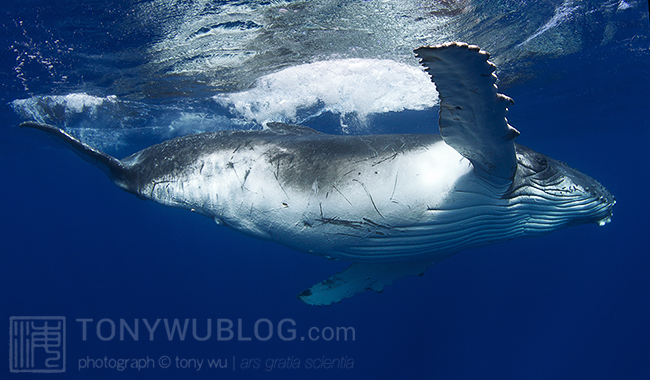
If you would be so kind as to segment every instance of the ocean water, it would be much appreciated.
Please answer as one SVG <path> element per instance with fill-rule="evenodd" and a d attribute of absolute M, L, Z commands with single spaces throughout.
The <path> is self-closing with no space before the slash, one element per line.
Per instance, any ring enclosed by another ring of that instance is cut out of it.
<path fill-rule="evenodd" d="M 88 379 L 264 378 L 601 379 L 639 379 L 650 375 L 650 281 L 648 175 L 650 80 L 650 23 L 646 1 L 553 1 L 537 2 L 481 0 L 438 1 L 73 1 L 11 0 L 1 7 L 0 133 L 1 222 L 0 309 L 7 328 L 11 317 L 65 317 L 65 374 L 13 373 L 16 344 L 5 327 L 0 352 L 2 378 L 58 377 Z M 56 125 L 117 158 L 172 137 L 207 131 L 259 128 L 268 121 L 299 123 L 334 134 L 437 133 L 437 93 L 411 52 L 416 47 L 457 39 L 482 46 L 498 66 L 500 91 L 515 99 L 507 119 L 522 133 L 517 142 L 567 163 L 603 183 L 617 198 L 613 221 L 604 227 L 581 225 L 547 235 L 464 251 L 429 269 L 424 276 L 400 279 L 381 293 L 367 292 L 328 307 L 310 307 L 296 299 L 296 294 L 348 266 L 234 233 L 203 217 L 140 200 L 112 185 L 105 175 L 42 133 L 18 128 L 20 121 L 35 120 Z M 176 320 L 187 327 L 185 336 L 167 334 Z M 45 368 L 40 355 L 32 369 Z M 152 337 L 147 329 L 160 319 Z M 48 348 L 62 353 L 62 344 Z"/>

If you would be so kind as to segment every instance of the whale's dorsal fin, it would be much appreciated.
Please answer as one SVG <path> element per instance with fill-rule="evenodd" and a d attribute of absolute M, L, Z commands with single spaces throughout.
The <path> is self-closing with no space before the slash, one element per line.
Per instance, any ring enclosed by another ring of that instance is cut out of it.
<path fill-rule="evenodd" d="M 437 88 L 440 100 L 440 112 L 439 127 L 441 135 L 446 143 L 472 162 L 478 175 L 496 184 L 507 185 L 512 181 L 517 165 L 514 142 L 519 132 L 507 123 L 507 107 L 513 104 L 512 99 L 497 92 L 495 66 L 489 60 L 489 54 L 481 50 L 478 46 L 468 45 L 464 43 L 453 42 L 440 45 L 419 48 L 414 51 L 426 68 Z"/>
<path fill-rule="evenodd" d="M 294 135 L 300 135 L 323 134 L 318 131 L 311 128 L 299 125 L 282 123 L 278 122 L 270 122 L 266 124 L 266 129 L 276 134 L 281 134 L 285 135 L 289 134 Z"/>

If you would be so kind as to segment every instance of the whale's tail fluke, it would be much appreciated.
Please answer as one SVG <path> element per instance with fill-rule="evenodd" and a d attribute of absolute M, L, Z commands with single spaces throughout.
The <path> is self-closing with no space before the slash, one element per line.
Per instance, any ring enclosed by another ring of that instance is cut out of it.
<path fill-rule="evenodd" d="M 124 164 L 118 159 L 104 153 L 82 142 L 78 139 L 59 128 L 51 125 L 31 121 L 23 122 L 19 127 L 33 128 L 45 132 L 74 152 L 84 160 L 92 164 L 104 172 L 112 181 L 125 190 L 130 191 L 126 183 L 126 176 L 127 170 Z"/>

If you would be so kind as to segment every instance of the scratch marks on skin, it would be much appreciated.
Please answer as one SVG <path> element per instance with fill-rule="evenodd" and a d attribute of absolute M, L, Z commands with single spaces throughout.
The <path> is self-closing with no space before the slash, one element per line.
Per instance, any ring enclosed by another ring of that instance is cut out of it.
<path fill-rule="evenodd" d="M 231 169 L 232 169 L 234 173 L 237 178 L 241 183 L 241 188 L 242 190 L 244 189 L 245 177 L 243 182 L 242 180 L 241 180 L 239 175 L 236 170 L 232 161 L 231 161 L 226 164 L 226 168 Z M 247 177 L 250 171 L 250 168 L 246 173 L 246 177 Z"/>
<path fill-rule="evenodd" d="M 275 178 L 279 186 L 287 198 L 287 199 L 291 200 L 288 194 L 281 183 L 277 176 L 275 176 Z"/>
<path fill-rule="evenodd" d="M 363 221 L 354 221 L 341 219 L 337 217 L 330 218 L 328 217 L 323 217 L 316 220 L 324 224 L 330 224 L 349 227 L 356 229 L 366 229 L 369 224 L 374 227 L 379 226 L 386 228 L 389 228 L 386 226 L 384 226 L 377 223 L 373 222 L 366 218 L 363 218 Z"/>
<path fill-rule="evenodd" d="M 251 169 L 250 168 L 245 171 L 245 173 L 244 178 L 241 185 L 241 189 L 242 191 L 244 190 L 246 181 L 251 171 Z"/>
<path fill-rule="evenodd" d="M 355 181 L 359 183 L 362 187 L 366 193 L 370 200 L 376 212 L 383 218 L 385 218 L 378 209 L 369 191 L 363 183 L 356 179 L 352 179 L 352 181 Z"/>
<path fill-rule="evenodd" d="M 355 168 L 354 168 L 341 175 L 341 179 L 348 175 L 349 174 L 354 172 L 358 170 Z"/>
<path fill-rule="evenodd" d="M 327 224 L 351 228 L 351 229 L 359 231 L 366 231 L 367 233 L 371 233 L 379 235 L 386 235 L 391 228 L 390 225 L 386 225 L 379 223 L 377 223 L 367 218 L 364 218 L 360 221 L 345 220 L 337 217 L 332 218 L 322 217 L 316 220 L 322 224 Z M 366 237 L 363 235 L 359 235 L 348 233 L 338 232 L 337 235 L 342 235 L 362 238 Z"/>
<path fill-rule="evenodd" d="M 288 199 L 291 200 L 283 185 L 280 179 L 280 167 L 282 159 L 286 159 L 287 163 L 290 167 L 295 157 L 293 154 L 282 152 L 284 153 L 278 153 L 273 156 L 267 161 L 272 164 L 275 163 L 275 169 L 273 172 L 274 177 L 278 185 Z M 265 154 L 269 155 L 269 150 Z"/>
<path fill-rule="evenodd" d="M 393 197 L 395 193 L 398 180 L 398 176 L 399 172 L 397 172 L 395 176 L 394 186 L 393 187 L 391 195 L 389 199 L 394 203 L 399 203 Z"/>
<path fill-rule="evenodd" d="M 150 193 L 150 199 L 155 199 L 154 197 L 154 193 L 156 189 L 156 187 L 160 184 L 165 184 L 166 189 L 168 188 L 169 184 L 173 182 L 174 181 L 168 180 L 161 180 L 157 181 L 152 181 L 152 185 Z"/>
<path fill-rule="evenodd" d="M 253 140 L 246 140 L 243 144 L 239 144 L 233 151 L 232 153 L 233 157 L 241 148 L 246 147 L 251 145 L 252 141 Z M 251 150 L 254 148 L 250 147 Z M 232 160 L 232 157 L 231 158 Z"/>
<path fill-rule="evenodd" d="M 279 161 L 278 159 L 276 169 L 273 174 L 275 179 L 278 184 L 278 185 L 288 199 L 290 199 L 289 195 L 288 194 L 284 188 L 279 178 Z"/>
<path fill-rule="evenodd" d="M 241 191 L 248 190 L 245 186 L 247 180 L 252 168 L 250 168 L 246 169 L 244 175 L 243 179 L 240 177 L 235 167 L 234 161 L 230 161 L 226 163 L 226 168 L 229 169 L 233 170 L 234 173 L 237 178 L 241 183 L 240 187 Z M 203 169 L 203 165 L 202 164 L 201 169 L 202 170 Z M 239 149 L 239 147 L 235 149 Z"/>
<path fill-rule="evenodd" d="M 335 186 L 333 186 L 333 189 L 337 191 L 346 201 L 350 206 L 354 206 L 352 204 L 344 194 Z"/>
<path fill-rule="evenodd" d="M 278 185 L 284 194 L 287 198 L 287 199 L 291 199 L 282 185 L 282 182 L 280 182 L 280 178 L 278 174 L 280 171 L 280 160 L 278 160 L 276 170 L 273 172 L 273 176 L 278 184 Z"/>
<path fill-rule="evenodd" d="M 373 226 L 377 227 L 381 227 L 388 228 L 373 221 L 369 219 L 364 217 L 365 218 L 362 218 L 363 221 Z"/>
<path fill-rule="evenodd" d="M 378 152 L 371 143 L 367 139 L 363 138 L 362 137 L 362 141 L 366 144 L 369 149 L 373 151 L 374 155 L 373 158 L 379 156 L 379 154 Z"/>
<path fill-rule="evenodd" d="M 388 161 L 395 159 L 399 154 L 399 152 L 394 152 L 393 154 L 385 157 L 373 163 L 372 166 L 373 167 L 382 163 Z"/>

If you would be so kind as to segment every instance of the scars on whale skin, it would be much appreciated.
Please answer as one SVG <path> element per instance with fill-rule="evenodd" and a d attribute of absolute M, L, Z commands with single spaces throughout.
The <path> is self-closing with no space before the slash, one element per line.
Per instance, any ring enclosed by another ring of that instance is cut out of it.
<path fill-rule="evenodd" d="M 454 42 L 418 48 L 415 53 L 437 87 L 440 99 L 439 135 L 372 135 L 362 136 L 328 135 L 303 126 L 269 122 L 263 130 L 204 133 L 180 137 L 152 146 L 120 160 L 96 150 L 57 127 L 27 121 L 20 126 L 43 130 L 105 173 L 119 187 L 143 199 L 199 213 L 244 234 L 273 241 L 310 254 L 352 262 L 349 267 L 299 294 L 298 298 L 310 305 L 328 305 L 369 289 L 379 291 L 400 277 L 422 274 L 429 267 L 462 250 L 521 237 L 545 234 L 564 227 L 584 223 L 606 224 L 611 219 L 615 198 L 598 182 L 563 163 L 515 143 L 518 132 L 506 119 L 507 108 L 514 103 L 510 98 L 497 92 L 495 69 L 487 54 L 476 46 Z"/>

